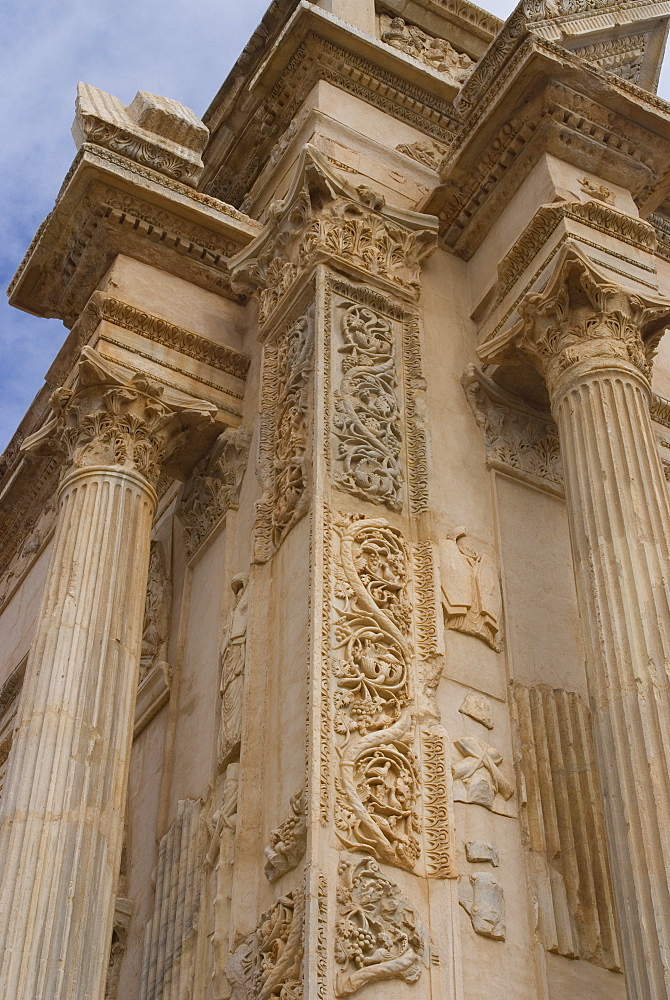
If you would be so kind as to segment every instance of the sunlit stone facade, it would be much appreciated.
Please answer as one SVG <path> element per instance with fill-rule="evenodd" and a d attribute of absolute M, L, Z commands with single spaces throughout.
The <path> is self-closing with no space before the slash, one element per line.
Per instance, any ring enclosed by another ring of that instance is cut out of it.
<path fill-rule="evenodd" d="M 9 289 L 14 306 L 64 321 L 68 336 L 0 464 L 0 995 L 10 1000 L 488 1000 L 666 1000 L 670 994 L 670 351 L 670 106 L 655 96 L 670 3 L 525 0 L 504 24 L 465 0 L 275 0 L 202 120 L 175 100 L 140 92 L 129 106 L 87 84 L 77 93 L 74 164 Z"/>

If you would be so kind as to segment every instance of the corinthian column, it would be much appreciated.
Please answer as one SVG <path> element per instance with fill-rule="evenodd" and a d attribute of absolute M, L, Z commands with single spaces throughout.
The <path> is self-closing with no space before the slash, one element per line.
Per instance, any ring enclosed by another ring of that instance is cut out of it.
<path fill-rule="evenodd" d="M 588 681 L 593 711 L 628 996 L 632 1000 L 668 1000 L 670 987 L 670 503 L 650 419 L 650 361 L 659 336 L 670 319 L 670 303 L 616 285 L 568 243 L 544 292 L 527 296 L 520 309 L 521 320 L 509 334 L 486 343 L 479 353 L 486 360 L 500 360 L 512 350 L 529 355 L 546 381 L 560 437 L 575 570 L 587 656 Z"/>
<path fill-rule="evenodd" d="M 151 524 L 157 498 L 153 486 L 163 465 L 194 421 L 212 422 L 213 405 L 175 396 L 168 401 L 158 386 L 139 376 L 132 379 L 85 347 L 73 389 L 58 391 L 52 399 L 54 415 L 44 429 L 25 442 L 24 448 L 61 447 L 65 456 L 65 473 L 60 485 L 58 520 L 36 636 L 29 659 L 16 732 L 0 806 L 0 997 L 16 1000 L 103 1000 L 120 854 L 148 568 Z"/>

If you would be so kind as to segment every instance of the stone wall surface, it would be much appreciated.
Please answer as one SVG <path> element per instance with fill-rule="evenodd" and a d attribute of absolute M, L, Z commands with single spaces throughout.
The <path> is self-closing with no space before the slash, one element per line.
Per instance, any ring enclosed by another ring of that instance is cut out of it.
<path fill-rule="evenodd" d="M 69 335 L 0 466 L 0 995 L 27 1000 L 322 1000 L 361 994 L 371 1000 L 554 1000 L 559 997 L 661 1000 L 670 995 L 669 698 L 670 350 L 662 336 L 670 316 L 670 202 L 666 201 L 670 108 L 654 94 L 670 5 L 526 1 L 503 23 L 466 1 L 275 0 L 202 120 L 176 101 L 141 92 L 130 105 L 82 84 L 76 106 L 76 160 L 9 290 L 15 305 L 65 321 Z"/>

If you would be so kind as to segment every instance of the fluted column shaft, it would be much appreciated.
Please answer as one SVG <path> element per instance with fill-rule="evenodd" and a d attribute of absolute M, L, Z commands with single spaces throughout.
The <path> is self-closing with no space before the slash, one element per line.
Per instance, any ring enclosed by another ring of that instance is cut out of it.
<path fill-rule="evenodd" d="M 188 434 L 211 422 L 214 406 L 177 393 L 166 399 L 165 389 L 140 375 L 131 376 L 89 348 L 84 348 L 71 387 L 53 393 L 51 419 L 23 444 L 28 454 L 56 448 L 63 457 L 64 475 L 60 486 L 57 524 L 35 641 L 31 650 L 0 806 L 0 996 L 5 1000 L 99 1000 L 104 996 L 121 851 L 149 560 L 151 527 L 157 499 L 153 486 L 165 462 L 180 447 L 193 447 Z"/>
<path fill-rule="evenodd" d="M 633 366 L 611 365 L 605 360 L 584 363 L 554 390 L 552 405 L 559 429 L 577 585 L 587 650 L 588 676 L 607 820 L 611 868 L 616 894 L 628 995 L 636 1000 L 666 1000 L 670 995 L 670 636 L 670 507 L 666 484 L 651 425 L 648 382 Z"/>
<path fill-rule="evenodd" d="M 19 720 L 0 807 L 0 869 L 4 883 L 0 906 L 0 995 L 15 1000 L 58 1000 L 103 996 L 111 929 L 110 902 L 118 874 L 122 842 L 125 800 L 149 555 L 150 533 L 156 497 L 149 483 L 139 474 L 122 469 L 89 467 L 69 475 L 61 486 L 57 527 L 36 637 L 28 664 Z"/>

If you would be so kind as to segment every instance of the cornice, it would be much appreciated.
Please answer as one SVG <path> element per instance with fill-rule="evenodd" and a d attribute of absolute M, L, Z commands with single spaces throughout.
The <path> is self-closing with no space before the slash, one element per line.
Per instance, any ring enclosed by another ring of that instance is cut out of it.
<path fill-rule="evenodd" d="M 58 317 L 71 326 L 116 255 L 122 253 L 163 269 L 223 295 L 232 298 L 226 261 L 259 233 L 259 225 L 233 208 L 107 150 L 87 145 L 80 151 L 59 195 L 56 206 L 39 229 L 9 289 L 11 304 L 39 315 Z"/>
<path fill-rule="evenodd" d="M 241 204 L 279 139 L 292 123 L 310 92 L 319 81 L 325 81 L 400 120 L 442 143 L 448 143 L 455 134 L 457 123 L 452 104 L 459 87 L 453 80 L 379 40 L 344 31 L 342 23 L 309 5 L 302 5 L 276 50 L 271 51 L 250 85 L 250 92 L 240 99 L 218 132 L 214 132 L 210 146 L 205 154 L 206 170 L 202 188 L 233 204 Z"/>

